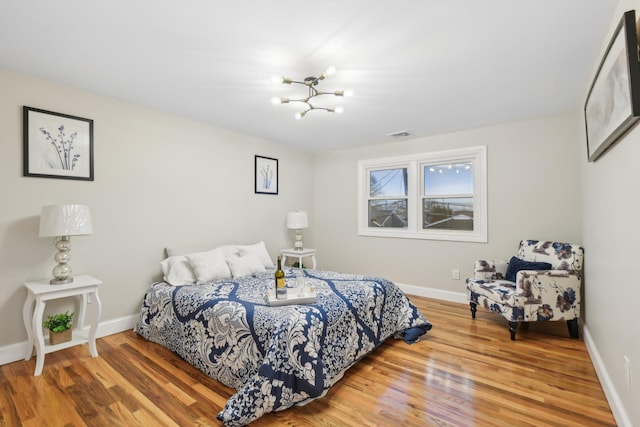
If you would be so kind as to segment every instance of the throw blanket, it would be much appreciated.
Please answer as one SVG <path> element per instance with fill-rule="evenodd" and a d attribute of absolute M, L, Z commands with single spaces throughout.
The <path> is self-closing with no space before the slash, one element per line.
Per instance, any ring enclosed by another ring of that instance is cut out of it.
<path fill-rule="evenodd" d="M 136 331 L 143 337 L 169 348 L 195 367 L 237 391 L 226 403 L 218 418 L 229 426 L 245 425 L 266 413 L 285 409 L 322 396 L 339 380 L 347 369 L 391 336 L 413 343 L 432 326 L 396 285 L 386 279 L 313 270 L 304 270 L 307 283 L 315 287 L 318 299 L 314 304 L 273 307 L 266 305 L 265 293 L 274 286 L 273 269 L 257 275 L 190 286 L 174 287 L 162 282 L 153 284 L 146 293 Z M 293 269 L 284 268 L 288 284 L 295 282 Z"/>

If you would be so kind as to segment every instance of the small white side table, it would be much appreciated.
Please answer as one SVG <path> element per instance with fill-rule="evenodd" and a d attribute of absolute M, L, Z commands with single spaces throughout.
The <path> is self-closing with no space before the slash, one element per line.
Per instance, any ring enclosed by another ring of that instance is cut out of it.
<path fill-rule="evenodd" d="M 316 259 L 315 255 L 316 251 L 315 249 L 305 248 L 301 250 L 297 250 L 293 248 L 288 248 L 290 249 L 285 249 L 281 250 L 282 256 L 282 262 L 284 266 L 287 257 L 298 258 L 299 265 L 301 268 L 303 264 L 302 259 L 306 257 L 312 257 L 312 268 L 316 270 Z"/>
<path fill-rule="evenodd" d="M 68 284 L 56 285 L 49 284 L 49 280 L 41 280 L 23 283 L 29 292 L 23 308 L 23 319 L 28 337 L 28 348 L 24 360 L 29 360 L 33 354 L 33 348 L 35 344 L 37 358 L 34 376 L 40 375 L 43 369 L 45 354 L 80 344 L 89 343 L 90 354 L 94 357 L 98 356 L 95 340 L 97 327 L 101 312 L 101 302 L 98 295 L 98 286 L 103 282 L 88 275 L 74 276 L 74 281 Z M 82 295 L 82 302 L 79 315 L 74 321 L 75 326 L 72 332 L 72 340 L 68 342 L 52 345 L 45 343 L 43 331 L 43 316 L 46 304 L 49 300 L 69 297 Z M 90 326 L 88 334 L 82 330 L 88 305 L 92 305 L 93 321 Z"/>

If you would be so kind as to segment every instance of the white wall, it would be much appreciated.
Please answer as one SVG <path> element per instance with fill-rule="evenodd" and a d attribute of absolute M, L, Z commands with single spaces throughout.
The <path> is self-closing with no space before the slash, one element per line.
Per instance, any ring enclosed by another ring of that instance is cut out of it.
<path fill-rule="evenodd" d="M 316 155 L 314 169 L 314 243 L 318 251 L 318 259 L 322 268 L 384 276 L 399 283 L 459 293 L 464 292 L 464 279 L 472 274 L 474 261 L 479 258 L 508 258 L 515 255 L 520 239 L 550 239 L 569 242 L 581 243 L 581 205 L 579 175 L 579 165 L 583 158 L 577 146 L 576 113 L 561 116 L 508 124 L 432 137 L 325 153 Z M 486 144 L 488 161 L 488 244 L 357 236 L 357 160 L 437 151 Z M 452 280 L 453 268 L 460 270 L 461 280 Z"/>
<path fill-rule="evenodd" d="M 281 248 L 290 247 L 293 236 L 285 227 L 286 212 L 297 209 L 313 210 L 307 184 L 311 179 L 311 156 L 274 143 L 237 134 L 205 124 L 147 109 L 0 69 L 0 198 L 0 324 L 4 325 L 0 334 L 0 347 L 26 340 L 21 311 L 26 295 L 22 282 L 49 277 L 54 264 L 52 239 L 38 239 L 38 224 L 41 205 L 64 203 L 86 203 L 92 211 L 95 235 L 72 237 L 71 265 L 75 274 L 89 274 L 104 280 L 99 292 L 103 305 L 102 322 L 138 312 L 143 293 L 150 283 L 161 276 L 159 262 L 163 259 L 165 246 L 213 246 L 226 243 L 253 243 L 263 239 L 274 259 Z M 94 182 L 22 177 L 22 105 L 94 119 L 95 177 Z M 278 158 L 280 177 L 279 196 L 254 194 L 254 154 Z"/>
<path fill-rule="evenodd" d="M 602 378 L 612 389 L 608 397 L 615 400 L 626 409 L 626 414 L 616 414 L 619 425 L 640 425 L 640 333 L 640 323 L 637 312 L 640 299 L 640 286 L 635 278 L 635 268 L 640 258 L 637 240 L 640 236 L 640 225 L 637 218 L 640 211 L 640 191 L 638 175 L 638 166 L 640 162 L 640 130 L 637 125 L 596 161 L 591 163 L 581 162 L 583 202 L 583 238 L 587 256 L 585 261 L 586 325 L 599 355 L 606 369 Z M 595 58 L 592 69 L 594 75 L 611 36 L 624 12 L 636 8 L 636 18 L 640 17 L 640 1 L 621 1 L 611 23 L 607 40 L 603 40 L 599 56 Z M 577 127 L 581 129 L 580 136 L 581 157 L 586 160 L 586 144 L 583 119 L 581 115 Z M 631 362 L 631 387 L 627 386 L 623 361 L 625 355 Z M 585 99 L 588 92 L 588 86 L 584 92 Z"/>

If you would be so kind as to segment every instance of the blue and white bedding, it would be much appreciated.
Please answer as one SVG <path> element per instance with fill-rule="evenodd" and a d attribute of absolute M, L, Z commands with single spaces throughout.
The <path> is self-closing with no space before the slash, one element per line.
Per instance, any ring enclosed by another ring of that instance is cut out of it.
<path fill-rule="evenodd" d="M 227 426 L 245 425 L 266 413 L 285 409 L 322 396 L 341 378 L 347 369 L 391 336 L 412 343 L 429 330 L 432 326 L 396 285 L 386 279 L 314 270 L 304 270 L 306 282 L 316 288 L 317 300 L 314 304 L 271 307 L 265 303 L 266 292 L 274 286 L 273 268 L 255 275 L 188 286 L 175 287 L 163 282 L 154 283 L 147 291 L 136 328 L 138 334 L 175 352 L 195 367 L 237 391 L 228 401 L 217 417 Z M 288 286 L 294 282 L 296 269 L 284 268 Z"/>

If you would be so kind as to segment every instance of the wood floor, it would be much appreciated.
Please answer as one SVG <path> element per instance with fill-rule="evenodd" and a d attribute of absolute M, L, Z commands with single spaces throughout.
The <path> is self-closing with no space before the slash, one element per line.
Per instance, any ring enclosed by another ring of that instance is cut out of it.
<path fill-rule="evenodd" d="M 468 306 L 416 297 L 410 297 L 435 326 L 421 342 L 411 345 L 391 339 L 348 371 L 342 380 L 322 398 L 303 406 L 263 416 L 251 425 L 260 426 L 608 426 L 615 422 L 582 340 L 569 339 L 565 322 L 551 322 L 519 330 L 515 342 L 510 341 L 506 322 L 500 317 L 479 309 L 476 321 L 471 319 Z M 92 359 L 86 344 L 47 355 L 42 376 L 32 377 L 36 358 L 0 366 L 0 426 L 219 426 L 216 415 L 233 391 L 195 369 L 169 351 L 128 331 L 99 339 L 97 343 L 100 356 Z"/>

